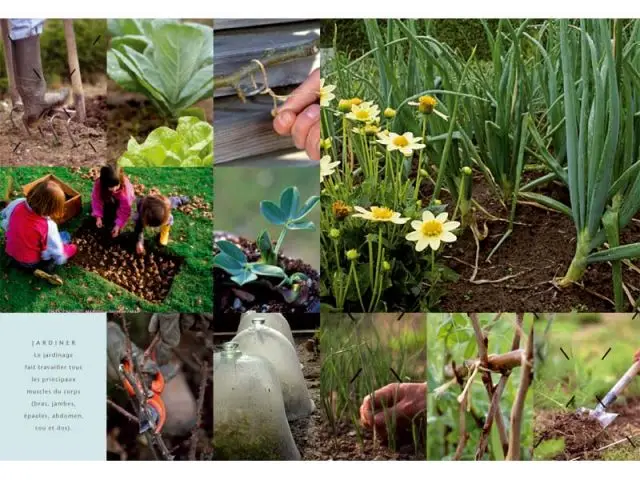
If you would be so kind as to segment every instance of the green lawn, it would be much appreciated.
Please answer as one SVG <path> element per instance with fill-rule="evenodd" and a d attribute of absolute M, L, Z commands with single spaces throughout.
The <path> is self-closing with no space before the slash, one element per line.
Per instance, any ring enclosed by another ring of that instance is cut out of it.
<path fill-rule="evenodd" d="M 174 210 L 174 224 L 167 249 L 170 253 L 184 257 L 185 261 L 174 281 L 168 296 L 161 304 L 149 303 L 99 276 L 74 265 L 65 265 L 56 272 L 65 280 L 64 286 L 55 287 L 24 272 L 8 267 L 8 260 L 4 252 L 4 233 L 0 241 L 0 311 L 9 312 L 94 311 L 165 311 L 194 312 L 211 311 L 213 306 L 212 293 L 213 288 L 212 267 L 212 238 L 213 220 L 204 216 L 200 210 L 189 215 Z M 213 179 L 212 170 L 207 168 L 164 168 L 158 169 L 137 168 L 126 171 L 133 184 L 144 184 L 148 190 L 154 186 L 167 195 L 176 194 L 201 197 L 211 206 L 213 202 Z M 21 186 L 51 173 L 81 192 L 84 211 L 80 215 L 60 228 L 73 234 L 90 212 L 90 198 L 93 181 L 86 177 L 87 169 L 30 167 L 0 171 L 0 185 L 5 184 L 10 175 L 13 179 L 13 190 L 12 199 L 21 196 Z M 147 247 L 151 249 L 156 235 L 149 231 Z M 126 230 L 133 230 L 133 222 L 129 222 Z"/>

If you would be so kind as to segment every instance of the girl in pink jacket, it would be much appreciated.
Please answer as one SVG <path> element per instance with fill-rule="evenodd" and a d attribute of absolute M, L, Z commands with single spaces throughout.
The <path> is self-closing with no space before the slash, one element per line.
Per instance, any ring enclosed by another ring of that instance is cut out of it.
<path fill-rule="evenodd" d="M 92 216 L 96 218 L 96 226 L 99 228 L 106 228 L 110 230 L 113 238 L 117 237 L 128 222 L 131 215 L 132 205 L 135 199 L 135 194 L 131 183 L 120 167 L 108 165 L 101 168 L 99 179 L 95 182 L 92 193 Z"/>

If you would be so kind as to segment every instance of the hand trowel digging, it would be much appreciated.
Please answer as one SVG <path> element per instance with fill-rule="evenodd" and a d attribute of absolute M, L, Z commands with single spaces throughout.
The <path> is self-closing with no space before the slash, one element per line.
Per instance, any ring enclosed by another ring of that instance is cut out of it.
<path fill-rule="evenodd" d="M 640 373 L 640 360 L 632 365 L 630 369 L 626 372 L 614 386 L 593 410 L 585 408 L 578 409 L 578 412 L 586 414 L 598 421 L 603 428 L 607 427 L 617 418 L 618 414 L 605 411 L 618 397 L 633 379 L 636 376 Z"/>

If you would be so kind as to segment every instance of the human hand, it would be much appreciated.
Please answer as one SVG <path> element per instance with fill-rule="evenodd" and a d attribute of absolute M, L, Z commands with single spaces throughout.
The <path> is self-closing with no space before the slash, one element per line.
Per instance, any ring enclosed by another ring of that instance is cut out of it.
<path fill-rule="evenodd" d="M 274 129 L 279 135 L 292 136 L 296 148 L 305 150 L 311 160 L 320 160 L 320 133 L 321 129 L 319 96 L 320 92 L 320 70 L 316 69 L 309 76 L 289 97 L 283 105 L 278 108 L 273 124 Z"/>
<path fill-rule="evenodd" d="M 634 355 L 634 359 L 636 362 L 640 362 L 640 350 L 638 350 Z"/>
<path fill-rule="evenodd" d="M 391 435 L 397 437 L 410 428 L 413 421 L 422 414 L 426 412 L 427 383 L 393 383 L 379 389 L 364 399 L 360 409 L 360 420 L 363 427 L 375 430 L 377 434 L 386 439 Z M 396 432 L 387 432 L 387 421 L 395 416 Z"/>
<path fill-rule="evenodd" d="M 112 231 L 112 238 L 114 238 L 118 237 L 120 232 L 120 228 L 116 226 L 115 225 Z"/>
<path fill-rule="evenodd" d="M 102 228 L 103 226 L 102 218 L 98 217 L 96 217 L 96 227 L 98 228 Z"/>
<path fill-rule="evenodd" d="M 136 253 L 139 255 L 144 255 L 145 251 L 145 249 L 143 241 L 138 241 L 136 244 Z"/>
<path fill-rule="evenodd" d="M 148 330 L 151 335 L 157 335 L 160 337 L 156 349 L 156 358 L 159 364 L 163 364 L 168 363 L 171 358 L 171 350 L 179 345 L 182 333 L 192 327 L 196 320 L 193 315 L 173 314 L 154 314 L 151 318 L 148 326 Z"/>

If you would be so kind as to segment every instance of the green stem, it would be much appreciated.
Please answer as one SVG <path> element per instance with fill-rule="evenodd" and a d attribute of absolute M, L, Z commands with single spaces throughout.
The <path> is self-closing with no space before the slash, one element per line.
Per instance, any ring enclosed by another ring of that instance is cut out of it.
<path fill-rule="evenodd" d="M 419 157 L 415 189 L 414 194 L 414 200 L 418 199 L 422 177 L 420 172 L 422 168 L 423 156 L 426 147 L 419 151 Z M 422 130 L 422 143 L 426 142 L 427 117 L 427 115 L 423 115 Z"/>
<path fill-rule="evenodd" d="M 351 263 L 349 276 L 353 275 L 360 305 L 361 305 L 362 311 L 365 312 L 365 309 L 359 284 L 357 272 L 355 269 L 355 262 L 352 261 Z"/>
<path fill-rule="evenodd" d="M 558 286 L 563 288 L 567 287 L 580 280 L 584 274 L 587 266 L 587 257 L 590 251 L 590 240 L 588 232 L 584 231 L 578 235 L 575 255 L 564 277 L 558 282 Z"/>
<path fill-rule="evenodd" d="M 276 258 L 276 262 L 277 261 L 278 255 L 287 232 L 287 228 L 285 226 L 281 232 L 277 241 L 276 246 L 274 250 L 274 254 Z"/>
<path fill-rule="evenodd" d="M 372 312 L 376 306 L 375 301 L 376 301 L 375 297 L 375 293 L 377 290 L 380 273 L 381 268 L 382 248 L 382 226 L 379 227 L 378 244 L 378 249 L 376 262 L 375 279 L 371 301 L 369 308 L 369 312 Z"/>

